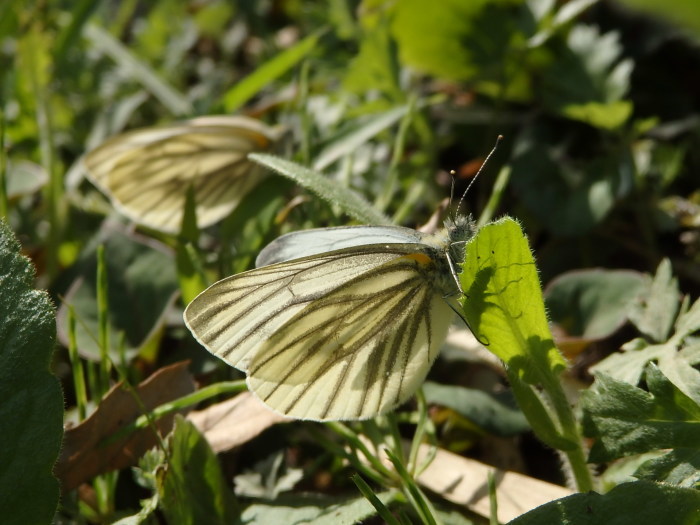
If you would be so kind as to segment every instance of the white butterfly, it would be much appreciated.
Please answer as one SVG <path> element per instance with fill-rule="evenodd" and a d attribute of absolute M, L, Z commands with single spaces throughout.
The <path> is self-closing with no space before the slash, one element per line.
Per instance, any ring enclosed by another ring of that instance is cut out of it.
<path fill-rule="evenodd" d="M 465 217 L 447 223 L 444 231 L 434 236 L 403 227 L 365 226 L 316 229 L 287 234 L 270 243 L 257 257 L 257 268 L 225 279 L 210 286 L 189 304 L 184 313 L 185 322 L 198 341 L 214 354 L 247 374 L 248 388 L 274 411 L 296 418 L 322 421 L 369 418 L 386 412 L 406 401 L 419 387 L 437 356 L 458 307 L 459 288 L 455 273 L 464 256 L 464 244 L 473 232 L 472 221 Z"/>
<path fill-rule="evenodd" d="M 247 159 L 248 153 L 268 151 L 280 137 L 281 129 L 269 127 L 257 120 L 241 116 L 206 116 L 161 127 L 142 128 L 115 136 L 87 154 L 84 160 L 89 179 L 109 197 L 114 207 L 133 221 L 164 232 L 175 233 L 180 230 L 187 189 L 192 186 L 195 196 L 198 227 L 206 227 L 217 222 L 230 214 L 248 192 L 265 177 L 265 173 L 254 163 Z"/>

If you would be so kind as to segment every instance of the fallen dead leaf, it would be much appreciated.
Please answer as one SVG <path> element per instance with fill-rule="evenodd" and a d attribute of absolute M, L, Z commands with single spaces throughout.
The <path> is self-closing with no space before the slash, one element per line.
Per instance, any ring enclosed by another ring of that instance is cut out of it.
<path fill-rule="evenodd" d="M 157 440 L 151 428 L 142 429 L 106 446 L 101 446 L 101 442 L 113 435 L 142 415 L 142 410 L 130 392 L 119 383 L 106 394 L 94 412 L 86 419 L 78 425 L 65 431 L 62 451 L 54 470 L 61 483 L 62 491 L 67 492 L 77 487 L 82 483 L 102 473 L 127 467 L 135 464 L 142 455 L 156 444 Z M 160 369 L 135 388 L 143 404 L 148 410 L 193 392 L 195 387 L 193 378 L 187 369 L 190 361 L 183 361 Z M 172 427 L 174 413 L 157 420 L 156 425 L 161 435 L 167 434 Z"/>
<path fill-rule="evenodd" d="M 210 406 L 204 410 L 191 412 L 187 417 L 206 438 L 216 453 L 226 451 L 241 445 L 251 440 L 268 428 L 278 423 L 291 421 L 291 420 L 268 409 L 249 392 L 244 392 L 228 400 Z"/>
<path fill-rule="evenodd" d="M 489 517 L 490 507 L 488 485 L 488 473 L 493 472 L 495 481 L 498 507 L 498 522 L 506 523 L 534 508 L 553 500 L 571 495 L 573 492 L 569 489 L 514 472 L 500 470 L 480 462 L 460 456 L 442 449 L 438 449 L 432 462 L 418 477 L 418 483 L 455 504 L 465 505 L 471 510 L 483 516 Z M 420 464 L 430 454 L 432 447 L 425 444 L 420 446 L 418 457 Z"/>

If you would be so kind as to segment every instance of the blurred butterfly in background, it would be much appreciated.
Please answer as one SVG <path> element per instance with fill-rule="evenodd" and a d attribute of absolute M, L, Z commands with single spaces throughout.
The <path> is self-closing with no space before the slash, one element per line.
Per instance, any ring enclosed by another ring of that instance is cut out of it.
<path fill-rule="evenodd" d="M 455 272 L 463 261 L 465 241 L 473 234 L 473 224 L 468 217 L 446 222 L 446 230 L 433 236 L 407 228 L 387 226 L 355 226 L 306 230 L 281 236 L 259 252 L 255 269 L 223 279 L 206 289 L 187 306 L 183 318 L 196 339 L 212 353 L 247 374 L 248 388 L 274 411 L 294 418 L 320 421 L 366 419 L 386 412 L 405 402 L 421 385 L 438 354 L 459 305 L 460 291 Z"/>
<path fill-rule="evenodd" d="M 124 133 L 109 139 L 86 155 L 84 161 L 90 180 L 109 197 L 114 207 L 135 222 L 166 233 L 180 232 L 187 190 L 191 185 L 195 195 L 197 224 L 201 228 L 209 226 L 229 215 L 247 193 L 266 176 L 263 170 L 247 158 L 248 153 L 269 151 L 282 134 L 281 128 L 272 128 L 257 120 L 241 116 L 205 116 L 165 126 L 143 128 Z"/>

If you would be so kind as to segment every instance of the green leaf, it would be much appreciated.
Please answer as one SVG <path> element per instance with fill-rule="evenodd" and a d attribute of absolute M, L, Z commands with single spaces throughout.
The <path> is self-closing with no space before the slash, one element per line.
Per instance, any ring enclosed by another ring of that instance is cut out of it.
<path fill-rule="evenodd" d="M 241 522 L 250 525 L 264 525 L 276 523 L 312 523 L 316 525 L 353 525 L 376 515 L 376 510 L 364 497 L 352 498 L 331 498 L 326 496 L 296 495 L 282 496 L 273 501 L 262 503 L 256 503 L 246 508 L 241 517 Z M 397 493 L 393 491 L 376 494 L 378 498 L 384 505 L 388 505 L 396 499 Z"/>
<path fill-rule="evenodd" d="M 19 254 L 21 247 L 4 220 L 0 220 L 0 334 L 0 421 L 4 422 L 0 437 L 0 511 L 6 524 L 50 523 L 57 507 L 59 496 L 59 483 L 51 472 L 58 456 L 63 433 L 63 398 L 58 379 L 48 371 L 55 343 L 56 328 L 53 306 L 46 292 L 33 290 L 34 270 L 28 259 Z"/>
<path fill-rule="evenodd" d="M 632 113 L 632 103 L 622 99 L 628 91 L 633 64 L 630 59 L 620 60 L 622 49 L 617 32 L 611 32 L 601 35 L 595 26 L 576 25 L 570 31 L 565 44 L 561 43 L 555 50 L 555 57 L 550 66 L 544 70 L 542 100 L 545 105 L 555 112 L 603 129 L 616 129 L 626 122 Z"/>
<path fill-rule="evenodd" d="M 191 422 L 177 415 L 174 428 L 168 439 L 169 460 L 166 469 L 159 471 L 158 491 L 162 509 L 169 523 L 176 523 L 184 525 L 194 525 L 203 523 L 229 525 L 237 518 L 238 513 L 236 500 L 230 488 L 226 483 L 216 456 L 206 441 Z"/>
<path fill-rule="evenodd" d="M 663 17 L 675 24 L 680 24 L 694 31 L 696 37 L 700 35 L 700 12 L 697 8 L 697 3 L 693 0 L 671 0 L 661 3 L 656 0 L 623 0 L 624 3 L 631 7 L 647 12 L 650 17 Z"/>
<path fill-rule="evenodd" d="M 425 2 L 418 0 L 403 0 L 394 4 L 394 17 L 392 25 L 392 32 L 398 44 L 401 62 L 429 74 L 449 80 L 470 81 L 481 89 L 495 96 L 524 100 L 530 98 L 530 82 L 527 63 L 530 56 L 527 52 L 527 40 L 536 30 L 535 20 L 526 3 L 515 0 L 445 0 L 431 4 L 429 9 L 425 9 Z"/>
<path fill-rule="evenodd" d="M 466 258 L 460 279 L 466 297 L 462 306 L 471 329 L 477 337 L 488 343 L 488 349 L 505 362 L 508 367 L 516 369 L 526 382 L 534 384 L 542 381 L 545 376 L 558 373 L 566 367 L 566 363 L 554 344 L 547 320 L 536 266 L 526 238 L 519 224 L 508 217 L 482 227 L 472 238 L 466 246 Z"/>
<path fill-rule="evenodd" d="M 224 95 L 223 104 L 226 112 L 233 112 L 237 110 L 269 84 L 280 77 L 297 64 L 316 48 L 319 38 L 328 30 L 324 28 L 310 35 L 293 46 L 283 51 L 273 58 L 259 67 L 251 74 L 239 82 Z"/>
<path fill-rule="evenodd" d="M 627 525 L 633 523 L 637 525 L 657 525 L 661 524 L 688 525 L 696 525 L 700 506 L 700 491 L 642 481 L 622 484 L 603 495 L 592 492 L 584 494 L 577 494 L 545 504 L 509 522 L 508 525 L 543 525 L 547 524 L 568 525 Z"/>
<path fill-rule="evenodd" d="M 443 385 L 427 381 L 423 386 L 424 394 L 427 402 L 440 404 L 454 410 L 488 432 L 501 436 L 513 436 L 526 431 L 530 428 L 524 415 L 517 408 L 493 395 L 480 390 L 448 385 Z"/>
<path fill-rule="evenodd" d="M 597 438 L 590 452 L 589 462 L 604 462 L 620 457 L 664 448 L 698 448 L 700 441 L 700 406 L 674 386 L 652 363 L 647 369 L 646 377 L 649 393 L 625 382 L 618 381 L 604 374 L 596 374 L 595 385 L 582 394 L 583 422 L 584 435 Z"/>
<path fill-rule="evenodd" d="M 602 372 L 614 378 L 637 386 L 647 362 L 656 361 L 661 372 L 684 394 L 700 405 L 700 372 L 695 367 L 698 361 L 696 356 L 697 348 L 692 345 L 683 348 L 689 335 L 700 329 L 700 299 L 676 319 L 676 331 L 665 343 L 650 345 L 643 339 L 639 338 L 622 345 L 622 351 L 612 354 L 589 369 L 593 372 Z M 670 281 L 664 276 L 655 279 L 655 284 L 650 287 L 657 292 L 649 292 L 647 307 L 665 319 L 664 321 L 650 320 L 646 327 L 656 326 L 656 334 L 667 332 L 665 326 L 669 323 L 667 314 L 660 312 L 663 304 L 675 315 L 678 307 L 676 286 L 672 284 L 668 286 L 662 283 Z M 655 299 L 651 296 L 656 293 L 662 297 Z"/>
<path fill-rule="evenodd" d="M 668 338 L 679 308 L 679 292 L 677 279 L 673 278 L 671 263 L 668 258 L 664 258 L 658 266 L 656 274 L 636 308 L 631 311 L 630 319 L 640 331 L 654 342 L 663 342 Z"/>
<path fill-rule="evenodd" d="M 114 233 L 105 241 L 109 301 L 110 353 L 112 359 L 119 363 L 118 342 L 123 331 L 128 353 L 133 354 L 163 327 L 165 312 L 173 302 L 179 289 L 174 258 L 165 247 L 156 241 Z M 100 355 L 97 339 L 98 329 L 96 287 L 96 259 L 92 254 L 85 262 L 80 275 L 74 282 L 66 296 L 66 301 L 74 306 L 78 321 L 76 333 L 79 351 L 86 358 L 98 360 Z M 58 317 L 59 335 L 63 341 L 67 341 L 67 306 L 61 305 Z"/>
<path fill-rule="evenodd" d="M 570 144 L 563 142 L 559 131 L 552 124 L 540 122 L 525 128 L 515 141 L 513 155 L 511 184 L 529 210 L 539 219 L 546 229 L 558 236 L 580 236 L 604 220 L 614 207 L 617 201 L 627 195 L 633 185 L 631 170 L 621 169 L 628 162 L 623 152 L 610 152 L 604 156 L 579 158 L 577 152 L 573 151 Z"/>
<path fill-rule="evenodd" d="M 298 468 L 283 468 L 284 455 L 282 451 L 278 451 L 254 465 L 252 469 L 243 472 L 234 477 L 236 495 L 254 498 L 261 498 L 273 500 L 277 498 L 280 493 L 292 490 L 297 483 L 303 478 L 303 470 Z"/>
<path fill-rule="evenodd" d="M 301 186 L 312 192 L 330 204 L 339 206 L 342 211 L 362 222 L 370 224 L 383 225 L 392 224 L 390 219 L 378 211 L 361 195 L 353 190 L 342 186 L 330 179 L 312 170 L 292 162 L 272 155 L 256 153 L 247 155 L 250 159 L 291 179 Z"/>
<path fill-rule="evenodd" d="M 383 17 L 375 21 L 371 20 L 375 12 L 371 10 L 366 10 L 360 15 L 364 28 L 358 54 L 351 61 L 343 78 L 343 86 L 346 90 L 357 93 L 363 96 L 369 90 L 375 90 L 382 94 L 390 101 L 398 101 L 405 100 L 406 94 L 401 88 L 399 82 L 399 67 L 396 46 L 390 35 L 389 26 Z"/>
<path fill-rule="evenodd" d="M 700 482 L 700 449 L 679 448 L 670 451 L 659 457 L 648 460 L 637 469 L 634 475 L 638 478 L 662 482 L 682 487 L 693 488 Z"/>
<path fill-rule="evenodd" d="M 570 450 L 575 447 L 573 436 L 563 437 L 563 429 L 557 429 L 547 404 L 552 402 L 562 408 L 563 399 L 544 401 L 533 385 L 542 386 L 547 395 L 563 397 L 558 381 L 558 374 L 566 367 L 566 363 L 554 344 L 547 322 L 536 266 L 526 238 L 517 222 L 508 217 L 482 227 L 466 245 L 466 257 L 460 279 L 464 291 L 463 312 L 473 333 L 488 346 L 489 350 L 505 362 L 510 382 L 520 406 L 538 437 L 550 446 L 563 450 Z M 567 434 L 575 429 L 569 428 Z"/>
<path fill-rule="evenodd" d="M 588 339 L 602 339 L 612 334 L 626 322 L 635 300 L 641 292 L 645 283 L 643 275 L 634 271 L 594 269 L 568 272 L 552 280 L 545 291 L 547 307 L 551 320 L 561 326 L 568 335 L 579 336 Z"/>

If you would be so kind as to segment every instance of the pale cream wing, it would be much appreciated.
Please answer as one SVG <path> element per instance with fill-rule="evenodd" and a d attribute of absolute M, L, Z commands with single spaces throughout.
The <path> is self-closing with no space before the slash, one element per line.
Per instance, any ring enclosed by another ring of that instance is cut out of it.
<path fill-rule="evenodd" d="M 405 402 L 420 386 L 438 354 L 455 314 L 436 287 L 435 263 L 426 253 L 418 252 L 395 257 L 318 297 L 285 321 L 255 352 L 248 366 L 248 385 L 255 395 L 277 412 L 300 419 L 323 420 L 367 419 L 386 412 Z M 362 256 L 356 256 L 356 262 L 362 261 Z"/>
<path fill-rule="evenodd" d="M 180 228 L 187 188 L 192 185 L 195 193 L 197 219 L 199 227 L 206 227 L 226 217 L 250 190 L 264 178 L 264 172 L 246 158 L 248 153 L 269 150 L 279 133 L 254 119 L 221 116 L 196 119 L 171 126 L 132 131 L 109 140 L 86 156 L 85 163 L 91 180 L 110 197 L 115 207 L 134 221 L 162 231 L 177 232 Z"/>
<path fill-rule="evenodd" d="M 351 281 L 359 278 L 406 252 L 401 245 L 391 245 L 390 249 L 382 246 L 368 247 L 361 253 L 356 249 L 348 249 L 263 267 L 232 276 L 214 284 L 197 296 L 185 309 L 184 316 L 186 324 L 197 340 L 211 352 L 238 369 L 246 371 L 251 358 L 271 336 L 305 307 Z"/>

